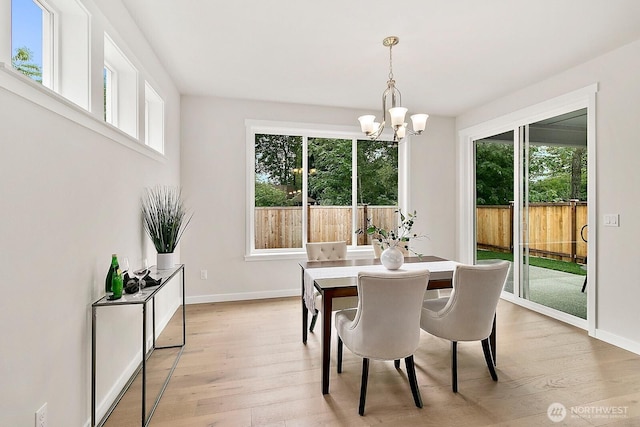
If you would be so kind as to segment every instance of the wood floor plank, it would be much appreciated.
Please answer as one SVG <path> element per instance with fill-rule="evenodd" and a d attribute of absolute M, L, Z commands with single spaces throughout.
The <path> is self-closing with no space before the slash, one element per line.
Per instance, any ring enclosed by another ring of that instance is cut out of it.
<path fill-rule="evenodd" d="M 321 328 L 309 335 L 307 346 L 301 343 L 299 297 L 266 300 L 191 305 L 187 307 L 187 345 L 150 425 L 156 427 L 264 426 L 268 427 L 327 426 L 532 426 L 548 425 L 587 426 L 609 425 L 618 427 L 640 425 L 640 356 L 591 338 L 582 330 L 504 301 L 498 305 L 498 382 L 491 381 L 479 343 L 458 343 L 459 393 L 451 392 L 450 343 L 422 332 L 419 350 L 415 354 L 416 372 L 424 407 L 420 409 L 414 405 L 405 369 L 396 370 L 392 362 L 371 361 L 365 417 L 357 414 L 362 360 L 345 349 L 342 374 L 336 374 L 336 344 L 332 342 L 330 395 L 321 395 Z M 106 426 L 139 425 L 139 404 L 132 399 L 123 399 Z M 567 410 L 564 421 L 554 425 L 546 414 L 551 403 L 561 403 Z M 624 417 L 586 415 L 585 411 L 605 411 L 615 407 L 627 407 Z M 180 329 L 171 323 L 166 333 L 179 333 Z M 162 376 L 149 373 L 152 380 Z"/>

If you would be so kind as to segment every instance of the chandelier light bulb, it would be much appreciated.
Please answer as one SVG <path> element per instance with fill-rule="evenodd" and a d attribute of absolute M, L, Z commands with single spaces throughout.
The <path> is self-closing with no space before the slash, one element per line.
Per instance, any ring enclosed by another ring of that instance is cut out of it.
<path fill-rule="evenodd" d="M 398 139 L 401 139 L 405 137 L 407 128 L 407 123 L 404 123 L 404 124 L 398 127 L 396 131 L 396 135 Z"/>
<path fill-rule="evenodd" d="M 358 118 L 359 121 L 361 126 L 361 131 L 366 134 L 371 134 L 374 130 L 374 126 L 375 116 L 373 115 L 363 115 Z"/>
<path fill-rule="evenodd" d="M 395 107 L 388 110 L 391 117 L 391 123 L 394 128 L 396 128 L 404 124 L 405 116 L 408 110 L 407 108 L 401 107 Z"/>
<path fill-rule="evenodd" d="M 415 114 L 410 116 L 411 119 L 414 132 L 422 132 L 424 131 L 426 127 L 426 123 L 429 116 L 426 114 Z"/>

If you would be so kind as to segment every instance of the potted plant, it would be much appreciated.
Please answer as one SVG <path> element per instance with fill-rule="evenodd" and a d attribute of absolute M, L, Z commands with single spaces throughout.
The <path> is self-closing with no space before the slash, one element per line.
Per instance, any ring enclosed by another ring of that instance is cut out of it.
<path fill-rule="evenodd" d="M 152 188 L 147 188 L 142 201 L 142 213 L 145 230 L 153 243 L 158 254 L 157 263 L 157 268 L 161 270 L 173 268 L 175 264 L 174 251 L 181 237 L 189 223 L 193 214 L 188 214 L 184 206 L 180 189 L 176 187 L 162 186 L 157 186 Z"/>

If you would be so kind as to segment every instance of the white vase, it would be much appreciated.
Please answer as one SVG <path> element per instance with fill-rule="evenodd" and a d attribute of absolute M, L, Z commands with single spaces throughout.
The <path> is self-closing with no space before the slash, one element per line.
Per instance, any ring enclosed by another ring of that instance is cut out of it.
<path fill-rule="evenodd" d="M 383 251 L 380 257 L 381 262 L 383 266 L 389 270 L 396 270 L 400 268 L 403 264 L 404 258 L 403 254 L 401 250 L 395 247 L 389 247 Z"/>
<path fill-rule="evenodd" d="M 156 265 L 158 270 L 165 270 L 169 269 L 174 268 L 176 262 L 176 258 L 174 253 L 157 253 L 157 263 Z"/>

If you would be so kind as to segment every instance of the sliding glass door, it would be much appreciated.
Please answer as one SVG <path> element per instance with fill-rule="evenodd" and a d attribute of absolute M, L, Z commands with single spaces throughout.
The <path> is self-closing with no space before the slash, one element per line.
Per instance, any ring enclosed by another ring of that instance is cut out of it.
<path fill-rule="evenodd" d="M 586 320 L 587 298 L 583 287 L 585 283 L 587 252 L 585 233 L 588 215 L 587 184 L 587 109 L 583 108 L 522 125 L 506 132 L 475 140 L 476 259 L 479 264 L 496 259 L 508 259 L 514 263 L 505 291 L 517 299 L 525 300 L 543 308 Z"/>
<path fill-rule="evenodd" d="M 514 131 L 509 131 L 475 141 L 475 150 L 476 192 L 475 196 L 476 208 L 476 255 L 477 263 L 488 263 L 503 259 L 513 262 L 513 216 L 514 184 Z M 513 280 L 513 267 L 510 271 L 504 291 L 514 293 Z"/>

